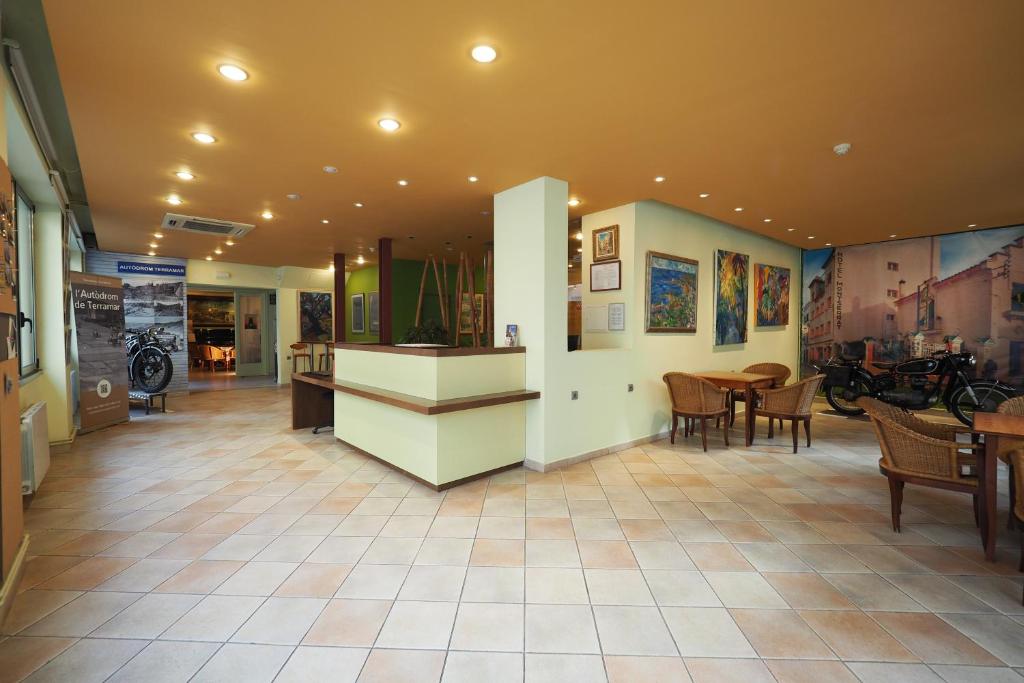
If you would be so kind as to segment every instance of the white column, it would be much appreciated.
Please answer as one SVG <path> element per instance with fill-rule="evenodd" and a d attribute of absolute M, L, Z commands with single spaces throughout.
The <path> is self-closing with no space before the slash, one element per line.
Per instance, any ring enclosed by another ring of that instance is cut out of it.
<path fill-rule="evenodd" d="M 568 245 L 568 183 L 553 178 L 542 177 L 494 195 L 495 294 L 494 333 L 499 341 L 504 339 L 506 324 L 519 325 L 519 344 L 526 347 L 526 388 L 541 391 L 541 399 L 527 403 L 526 435 L 526 459 L 535 463 L 546 462 L 548 417 L 552 398 L 546 394 L 545 379 L 550 365 L 567 352 L 567 310 L 566 306 Z"/>

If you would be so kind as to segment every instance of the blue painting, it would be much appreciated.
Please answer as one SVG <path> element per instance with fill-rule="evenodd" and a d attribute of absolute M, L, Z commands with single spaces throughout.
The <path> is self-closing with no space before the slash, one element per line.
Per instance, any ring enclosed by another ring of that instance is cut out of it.
<path fill-rule="evenodd" d="M 646 328 L 646 332 L 696 332 L 697 301 L 697 283 L 698 265 L 697 261 L 655 252 L 648 252 L 647 257 Z"/>
<path fill-rule="evenodd" d="M 716 250 L 715 304 L 716 318 L 715 345 L 741 344 L 747 342 L 747 315 L 749 264 L 749 256 L 737 253 L 723 250 Z"/>

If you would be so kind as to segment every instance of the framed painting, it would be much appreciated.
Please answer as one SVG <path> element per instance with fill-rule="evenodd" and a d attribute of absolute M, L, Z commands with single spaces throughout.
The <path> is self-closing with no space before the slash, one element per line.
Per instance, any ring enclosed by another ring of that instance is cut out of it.
<path fill-rule="evenodd" d="M 333 307 L 332 294 L 327 292 L 299 291 L 298 295 L 299 307 L 299 340 L 303 342 L 326 342 L 333 339 Z"/>
<path fill-rule="evenodd" d="M 715 303 L 715 346 L 741 344 L 747 342 L 747 314 L 749 282 L 749 256 L 725 250 L 716 250 Z"/>
<path fill-rule="evenodd" d="M 607 227 L 596 229 L 592 231 L 593 262 L 597 262 L 617 259 L 619 256 L 619 225 L 613 225 Z"/>
<path fill-rule="evenodd" d="M 362 293 L 351 295 L 351 331 L 356 334 L 361 334 L 365 333 L 365 318 L 364 299 L 365 295 Z"/>
<path fill-rule="evenodd" d="M 621 289 L 621 260 L 604 262 L 590 264 L 590 292 L 597 292 L 619 290 Z"/>
<path fill-rule="evenodd" d="M 459 314 L 459 324 L 458 326 L 460 335 L 469 335 L 473 333 L 472 322 L 472 313 L 470 309 L 470 301 L 468 292 L 463 292 L 462 297 Z M 486 327 L 484 317 L 484 295 L 481 293 L 475 293 L 474 297 L 477 319 L 477 328 L 482 334 Z"/>
<path fill-rule="evenodd" d="M 781 267 L 763 264 L 755 264 L 755 305 L 756 325 L 765 327 L 784 326 L 789 324 L 790 279 L 790 269 Z"/>
<path fill-rule="evenodd" d="M 369 328 L 370 334 L 379 334 L 380 329 L 379 312 L 379 292 L 371 292 L 367 294 L 368 300 L 368 308 Z"/>
<path fill-rule="evenodd" d="M 698 261 L 663 253 L 648 251 L 646 260 L 645 321 L 645 333 L 691 333 L 696 332 L 698 280 Z"/>

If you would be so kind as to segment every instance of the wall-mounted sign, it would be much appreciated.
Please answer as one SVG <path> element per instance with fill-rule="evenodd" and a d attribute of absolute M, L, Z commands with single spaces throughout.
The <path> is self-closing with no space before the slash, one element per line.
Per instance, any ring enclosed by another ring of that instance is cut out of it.
<path fill-rule="evenodd" d="M 117 261 L 117 272 L 126 274 L 180 277 L 185 277 L 186 273 L 186 265 L 151 263 L 127 261 Z"/>

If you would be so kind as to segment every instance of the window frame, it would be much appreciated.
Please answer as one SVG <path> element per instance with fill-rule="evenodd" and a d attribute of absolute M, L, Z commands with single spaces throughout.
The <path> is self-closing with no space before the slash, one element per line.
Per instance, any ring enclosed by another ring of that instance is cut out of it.
<path fill-rule="evenodd" d="M 18 325 L 17 344 L 19 363 L 19 377 L 23 381 L 35 375 L 41 371 L 37 328 L 36 323 L 37 302 L 35 248 L 35 221 L 36 205 L 16 181 L 14 187 L 15 213 L 15 250 L 17 257 L 15 301 L 18 315 Z M 24 269 L 21 249 L 23 236 L 20 224 L 20 207 L 22 203 L 27 206 L 30 212 L 28 253 L 31 265 L 30 282 L 32 294 L 31 311 L 22 310 L 24 280 L 23 276 Z M 24 357 L 22 335 L 23 328 L 22 316 L 30 321 L 31 336 L 34 362 L 26 365 L 23 361 Z"/>

